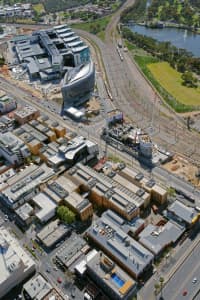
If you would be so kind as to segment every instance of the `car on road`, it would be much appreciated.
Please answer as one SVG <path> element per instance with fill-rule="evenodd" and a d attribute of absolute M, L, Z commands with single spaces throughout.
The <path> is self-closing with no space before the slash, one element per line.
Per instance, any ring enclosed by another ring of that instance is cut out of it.
<path fill-rule="evenodd" d="M 186 296 L 188 292 L 186 291 L 188 290 L 184 290 L 182 294 L 184 296 Z"/>
<path fill-rule="evenodd" d="M 60 285 L 62 283 L 62 279 L 63 278 L 59 277 L 58 276 L 57 281 Z"/>
<path fill-rule="evenodd" d="M 72 298 L 75 298 L 75 288 L 76 287 L 72 288 L 71 293 Z"/>
<path fill-rule="evenodd" d="M 50 269 L 46 269 L 47 274 L 48 273 L 51 273 Z"/>
<path fill-rule="evenodd" d="M 9 218 L 8 219 L 8 215 L 5 215 L 4 217 L 4 221 L 7 222 Z"/>
<path fill-rule="evenodd" d="M 193 284 L 196 284 L 197 282 L 197 278 L 195 276 L 192 281 Z"/>

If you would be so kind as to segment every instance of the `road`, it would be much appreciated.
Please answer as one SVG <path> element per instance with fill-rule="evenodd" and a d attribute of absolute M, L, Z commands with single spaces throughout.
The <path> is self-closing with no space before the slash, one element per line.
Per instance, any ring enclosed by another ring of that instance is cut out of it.
<path fill-rule="evenodd" d="M 184 154 L 186 156 L 192 161 L 200 163 L 199 155 L 200 153 L 200 143 L 198 134 L 187 130 L 182 118 L 175 113 L 164 104 L 163 101 L 144 77 L 128 53 L 123 53 L 124 59 L 122 62 L 116 50 L 118 34 L 117 35 L 116 27 L 119 21 L 120 13 L 129 5 L 134 3 L 134 1 L 127 1 L 113 16 L 105 32 L 105 41 L 100 40 L 98 37 L 78 29 L 78 34 L 92 41 L 97 45 L 101 55 L 106 75 L 114 101 L 115 106 L 123 111 L 128 118 L 150 134 L 154 142 L 161 145 L 167 150 Z"/>
<path fill-rule="evenodd" d="M 192 297 L 198 292 L 200 280 L 200 274 L 198 270 L 200 264 L 197 262 L 197 258 L 200 245 L 200 237 L 199 228 L 197 234 L 195 238 L 188 237 L 180 246 L 179 244 L 174 248 L 169 257 L 165 257 L 161 263 L 156 267 L 157 271 L 145 284 L 143 288 L 138 292 L 138 300 L 152 300 L 159 299 L 159 295 L 155 299 L 154 289 L 154 285 L 159 282 L 159 278 L 162 277 L 164 278 L 166 284 L 163 290 L 163 295 L 165 300 L 177 300 L 182 299 L 182 292 L 186 289 L 190 295 L 190 297 L 183 297 L 183 299 L 192 300 Z M 195 277 L 199 280 L 194 285 L 192 282 Z M 195 260 L 197 265 L 195 267 Z"/>
<path fill-rule="evenodd" d="M 200 288 L 200 262 L 199 258 L 200 248 L 200 242 L 194 249 L 191 254 L 185 261 L 175 274 L 173 275 L 167 285 L 164 287 L 163 292 L 163 298 L 167 300 L 181 300 L 183 299 L 192 300 Z M 184 296 L 183 295 L 183 291 L 186 290 L 188 295 Z M 195 283 L 192 282 L 194 278 L 197 278 L 197 282 Z"/>
<path fill-rule="evenodd" d="M 99 71 L 103 73 L 102 77 L 107 79 L 114 101 L 114 106 L 121 109 L 129 119 L 147 132 L 152 138 L 153 142 L 162 146 L 167 150 L 174 152 L 182 153 L 184 155 L 191 161 L 200 165 L 200 144 L 199 135 L 193 131 L 188 131 L 181 117 L 167 108 L 165 104 L 149 83 L 144 77 L 128 53 L 123 53 L 124 59 L 122 63 L 116 50 L 118 35 L 116 28 L 122 11 L 128 6 L 134 3 L 134 0 L 127 0 L 124 4 L 112 17 L 105 32 L 105 40 L 104 42 L 94 35 L 77 29 L 78 34 L 92 43 L 99 61 L 104 67 L 104 73 L 101 66 Z M 37 25 L 26 25 L 30 28 L 37 29 L 47 26 Z"/>

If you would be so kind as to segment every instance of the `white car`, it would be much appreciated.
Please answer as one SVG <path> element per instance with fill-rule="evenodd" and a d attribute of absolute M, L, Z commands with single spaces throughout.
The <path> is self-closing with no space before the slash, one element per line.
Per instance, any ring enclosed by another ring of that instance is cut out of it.
<path fill-rule="evenodd" d="M 192 281 L 193 284 L 197 283 L 197 278 L 195 276 Z"/>

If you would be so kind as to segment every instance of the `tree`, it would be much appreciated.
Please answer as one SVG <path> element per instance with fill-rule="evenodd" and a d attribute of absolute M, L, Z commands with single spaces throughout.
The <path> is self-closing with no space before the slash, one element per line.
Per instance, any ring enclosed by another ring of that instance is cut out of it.
<path fill-rule="evenodd" d="M 197 78 L 193 76 L 192 72 L 188 71 L 187 71 L 183 73 L 182 76 L 183 83 L 182 84 L 189 87 L 197 87 Z"/>
<path fill-rule="evenodd" d="M 159 279 L 161 291 L 161 296 L 162 298 L 162 293 L 164 281 L 164 279 L 165 278 L 161 277 Z"/>
<path fill-rule="evenodd" d="M 65 206 L 59 206 L 57 209 L 57 215 L 60 220 L 66 223 L 70 224 L 74 222 L 75 220 L 75 215 L 70 209 Z"/>

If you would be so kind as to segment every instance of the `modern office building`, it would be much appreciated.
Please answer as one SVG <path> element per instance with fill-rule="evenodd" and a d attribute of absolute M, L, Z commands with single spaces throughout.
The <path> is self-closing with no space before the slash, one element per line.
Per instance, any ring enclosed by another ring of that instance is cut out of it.
<path fill-rule="evenodd" d="M 76 163 L 82 161 L 87 162 L 91 160 L 92 159 L 96 158 L 99 153 L 98 144 L 95 143 L 81 136 L 78 136 L 66 143 L 60 146 L 59 146 L 58 150 L 56 154 L 48 158 L 48 163 L 50 166 L 55 168 L 58 167 L 64 163 L 70 167 L 74 165 Z"/>
<path fill-rule="evenodd" d="M 93 281 L 95 281 L 98 286 L 104 290 L 105 294 L 111 297 L 108 299 L 119 300 L 127 300 L 131 298 L 136 292 L 137 286 L 135 281 L 126 273 L 115 263 L 102 252 L 99 252 L 87 262 L 87 272 Z"/>
<path fill-rule="evenodd" d="M 1 227 L 0 236 L 0 294 L 1 300 L 11 289 L 19 284 L 29 276 L 35 271 L 35 264 L 31 257 L 27 254 L 16 239 L 5 228 Z"/>
<path fill-rule="evenodd" d="M 23 163 L 25 159 L 29 157 L 31 154 L 28 148 L 25 144 L 23 144 L 25 143 L 12 133 L 10 132 L 6 132 L 4 133 L 0 133 L 0 155 L 2 156 L 13 165 L 19 165 Z"/>
<path fill-rule="evenodd" d="M 56 27 L 44 30 L 35 31 L 32 35 L 28 36 L 18 36 L 12 40 L 18 58 L 20 63 L 26 64 L 29 74 L 32 79 L 36 78 L 40 78 L 41 82 L 63 77 L 62 76 L 66 73 L 70 67 L 74 67 L 90 62 L 90 54 L 89 47 L 83 43 L 77 35 L 66 25 L 61 25 L 61 27 Z"/>
<path fill-rule="evenodd" d="M 50 29 L 35 31 L 31 36 L 17 36 L 12 40 L 19 62 L 20 63 L 27 68 L 29 75 L 31 79 L 39 79 L 43 82 L 56 79 L 63 79 L 62 87 L 63 103 L 63 110 L 72 106 L 77 106 L 89 99 L 90 95 L 94 88 L 95 82 L 95 66 L 91 60 L 89 47 L 66 25 L 61 25 Z"/>
<path fill-rule="evenodd" d="M 95 81 L 95 68 L 94 63 L 91 61 L 86 64 L 83 65 L 83 64 L 68 71 L 64 76 L 62 89 L 61 89 L 63 97 L 63 107 L 62 109 L 63 113 L 72 106 L 73 107 L 78 107 L 89 99 L 94 89 Z"/>
<path fill-rule="evenodd" d="M 152 268 L 152 264 L 154 256 L 151 252 L 135 240 L 129 236 L 117 225 L 108 219 L 100 218 L 89 228 L 87 232 L 87 236 L 95 243 L 112 259 L 123 269 L 132 276 L 136 279 L 141 278 L 144 272 Z"/>

